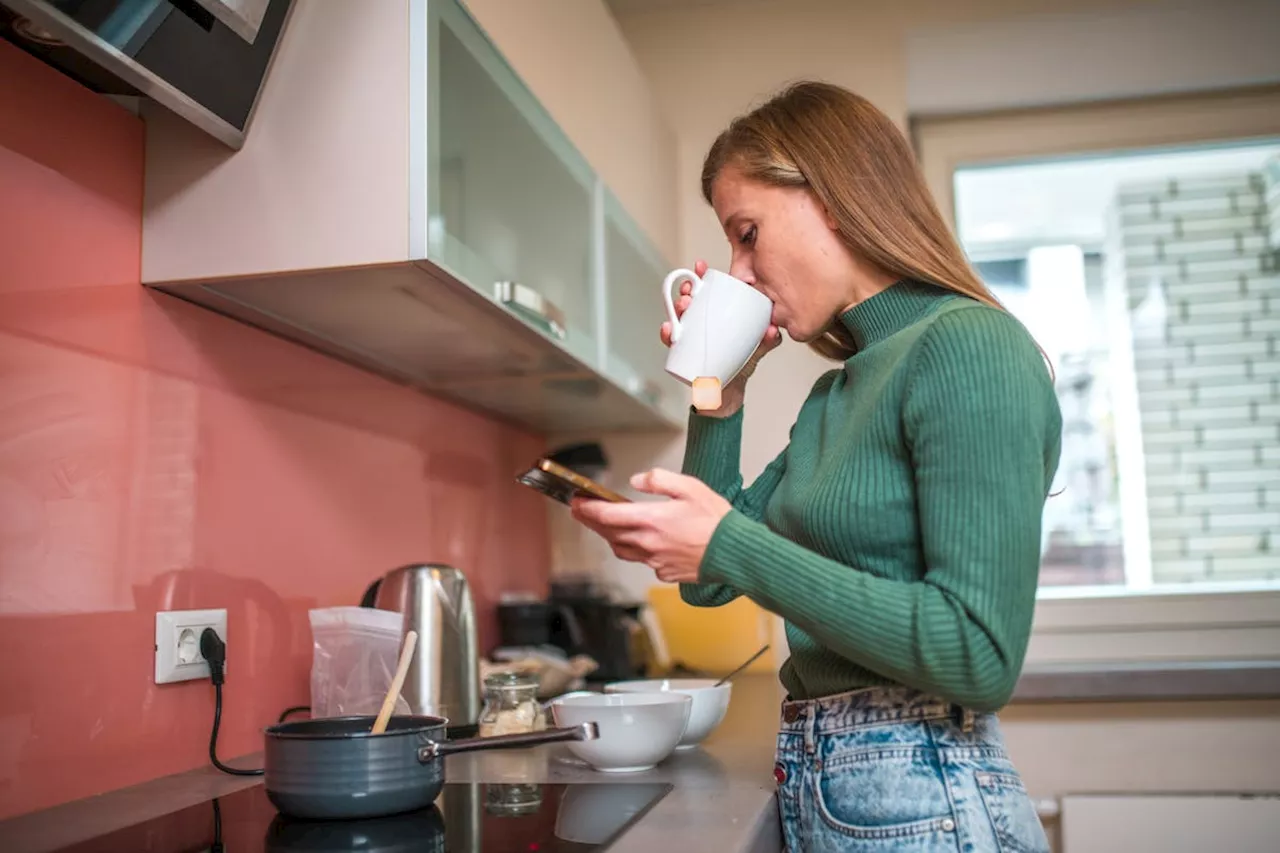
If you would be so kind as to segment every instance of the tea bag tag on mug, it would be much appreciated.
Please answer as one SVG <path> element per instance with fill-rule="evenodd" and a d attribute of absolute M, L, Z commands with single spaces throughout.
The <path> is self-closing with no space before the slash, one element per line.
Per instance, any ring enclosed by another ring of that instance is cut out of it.
<path fill-rule="evenodd" d="M 715 377 L 698 377 L 692 381 L 692 403 L 695 409 L 702 411 L 719 409 L 722 404 L 722 390 L 720 380 Z"/>

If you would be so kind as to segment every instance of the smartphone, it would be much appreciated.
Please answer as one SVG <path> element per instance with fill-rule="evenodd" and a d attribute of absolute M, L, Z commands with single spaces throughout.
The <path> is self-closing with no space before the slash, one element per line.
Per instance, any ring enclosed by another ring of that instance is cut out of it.
<path fill-rule="evenodd" d="M 613 502 L 629 502 L 629 499 L 612 491 L 590 479 L 547 458 L 540 458 L 532 468 L 516 478 L 519 482 L 541 492 L 545 495 L 566 505 L 576 496 Z"/>

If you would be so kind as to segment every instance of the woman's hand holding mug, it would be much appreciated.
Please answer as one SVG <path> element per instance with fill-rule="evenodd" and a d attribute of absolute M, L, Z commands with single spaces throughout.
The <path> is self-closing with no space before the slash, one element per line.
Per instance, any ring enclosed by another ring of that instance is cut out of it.
<path fill-rule="evenodd" d="M 721 388 L 721 404 L 718 409 L 702 410 L 701 414 L 717 417 L 727 417 L 738 411 L 743 405 L 746 384 L 761 359 L 781 343 L 781 330 L 770 322 L 762 338 L 745 364 L 731 381 Z M 686 279 L 680 283 L 680 294 L 673 304 L 676 317 L 681 318 L 692 303 L 694 286 L 692 282 Z M 669 348 L 673 345 L 671 321 L 664 321 L 660 328 L 660 336 L 663 343 Z M 693 271 L 700 278 L 707 276 L 708 264 L 700 259 L 695 264 Z"/>

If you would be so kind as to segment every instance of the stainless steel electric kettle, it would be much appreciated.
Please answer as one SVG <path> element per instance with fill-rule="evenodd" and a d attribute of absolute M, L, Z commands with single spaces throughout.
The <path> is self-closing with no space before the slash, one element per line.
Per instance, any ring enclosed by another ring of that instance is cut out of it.
<path fill-rule="evenodd" d="M 404 616 L 403 631 L 416 630 L 419 640 L 401 693 L 414 714 L 440 716 L 449 719 L 449 737 L 471 736 L 477 730 L 481 705 L 478 662 L 478 645 L 473 603 L 467 580 L 459 569 L 439 564 L 412 564 L 392 570 L 369 588 L 362 603 L 381 609 L 401 612 Z"/>

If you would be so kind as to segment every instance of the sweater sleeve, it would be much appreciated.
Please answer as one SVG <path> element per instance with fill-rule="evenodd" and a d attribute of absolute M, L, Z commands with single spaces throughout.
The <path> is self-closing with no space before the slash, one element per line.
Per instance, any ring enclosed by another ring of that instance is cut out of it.
<path fill-rule="evenodd" d="M 700 580 L 728 585 L 789 620 L 835 652 L 890 679 L 980 710 L 996 710 L 1008 701 L 1018 677 L 1029 637 L 1040 558 L 1041 513 L 1059 455 L 1061 422 L 1057 401 L 1040 353 L 1020 324 L 1002 311 L 960 309 L 937 319 L 917 344 L 902 410 L 905 437 L 914 471 L 924 574 L 917 582 L 888 579 L 830 560 L 778 535 L 739 511 L 730 512 L 716 529 L 700 569 Z"/>
<path fill-rule="evenodd" d="M 699 479 L 731 503 L 734 509 L 753 521 L 760 522 L 769 498 L 780 480 L 785 469 L 786 449 L 776 457 L 750 486 L 744 489 L 740 466 L 743 413 L 741 409 L 727 418 L 714 418 L 691 413 L 682 472 Z M 741 595 L 728 584 L 716 583 L 680 584 L 680 595 L 685 602 L 695 606 L 711 607 L 725 605 Z"/>

